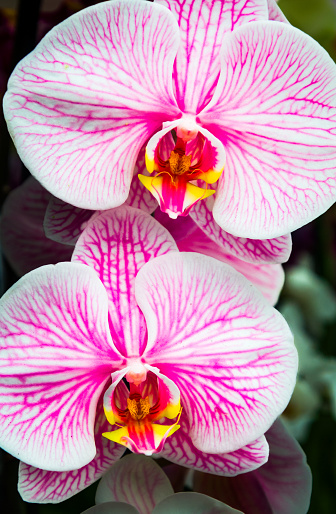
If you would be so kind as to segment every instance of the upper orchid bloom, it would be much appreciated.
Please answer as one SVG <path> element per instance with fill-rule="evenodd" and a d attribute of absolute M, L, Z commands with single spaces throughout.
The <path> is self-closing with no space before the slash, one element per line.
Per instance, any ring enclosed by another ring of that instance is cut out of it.
<path fill-rule="evenodd" d="M 4 448 L 27 463 L 21 474 L 23 483 L 27 476 L 41 488 L 43 477 L 50 478 L 47 470 L 69 473 L 57 482 L 62 496 L 72 470 L 81 468 L 81 488 L 90 467 L 90 477 L 101 473 L 106 446 L 100 450 L 98 472 L 95 460 L 94 430 L 101 446 L 102 433 L 111 439 L 111 448 L 120 448 L 124 445 L 139 453 L 165 452 L 166 441 L 173 440 L 167 450 L 170 461 L 182 460 L 189 466 L 226 474 L 235 474 L 258 466 L 268 457 L 263 434 L 288 403 L 295 382 L 297 359 L 291 333 L 282 317 L 243 276 L 225 264 L 210 257 L 194 253 L 180 253 L 168 232 L 147 213 L 128 207 L 121 207 L 93 217 L 79 238 L 71 262 L 39 268 L 22 278 L 1 300 L 0 320 L 1 348 L 1 442 Z M 103 394 L 106 417 L 113 426 L 107 429 L 100 401 Z M 28 483 L 28 495 L 32 493 L 32 485 Z"/>
<path fill-rule="evenodd" d="M 215 198 L 212 214 L 219 226 L 230 234 L 257 239 L 268 239 L 284 235 L 310 221 L 327 209 L 335 200 L 336 137 L 335 108 L 336 67 L 325 51 L 309 37 L 287 23 L 273 0 L 159 0 L 153 3 L 139 0 L 116 0 L 89 7 L 56 26 L 16 68 L 10 80 L 4 103 L 10 133 L 25 164 L 42 184 L 56 196 L 76 206 L 91 209 L 106 209 L 120 205 L 127 199 L 137 157 L 143 145 L 147 145 L 147 165 L 151 176 L 143 169 L 141 180 L 155 195 L 163 209 L 171 216 L 184 215 L 198 205 Z"/>

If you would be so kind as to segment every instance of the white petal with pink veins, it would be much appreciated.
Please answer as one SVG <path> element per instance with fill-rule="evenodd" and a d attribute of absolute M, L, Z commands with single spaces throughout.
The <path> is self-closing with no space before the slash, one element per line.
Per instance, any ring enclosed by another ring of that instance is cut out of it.
<path fill-rule="evenodd" d="M 336 155 L 336 102 L 334 93 L 336 86 L 336 67 L 326 52 L 307 35 L 287 24 L 275 21 L 271 23 L 257 22 L 245 25 L 226 37 L 222 49 L 222 72 L 212 101 L 199 116 L 199 120 L 222 141 L 226 149 L 227 159 L 225 171 L 221 178 L 213 213 L 218 224 L 227 231 L 240 237 L 271 238 L 291 232 L 321 214 L 335 201 L 336 189 L 335 179 Z"/>
<path fill-rule="evenodd" d="M 173 95 L 172 76 L 173 63 L 179 43 L 179 32 L 177 24 L 171 13 L 161 6 L 138 0 L 117 0 L 92 6 L 72 16 L 50 31 L 32 53 L 17 65 L 10 79 L 5 101 L 6 117 L 11 135 L 22 159 L 28 168 L 48 190 L 61 199 L 78 207 L 93 209 L 105 209 L 121 205 L 127 198 L 136 158 L 143 144 L 166 120 L 178 117 L 180 113 Z"/>
<path fill-rule="evenodd" d="M 290 234 L 279 237 L 275 239 L 253 239 L 241 237 L 237 237 L 223 230 L 215 220 L 212 212 L 214 203 L 214 199 L 210 198 L 204 201 L 198 202 L 191 211 L 190 215 L 204 233 L 225 251 L 235 257 L 251 263 L 282 263 L 287 261 L 290 255 L 292 247 L 292 243 Z"/>
<path fill-rule="evenodd" d="M 183 0 L 178 2 L 170 0 L 156 0 L 156 2 L 170 9 L 179 23 L 181 38 L 181 43 L 175 62 L 173 74 L 177 100 L 181 109 L 187 112 L 197 113 L 210 101 L 220 73 L 220 50 L 223 38 L 225 34 L 244 24 L 254 21 L 269 19 L 265 0 Z"/>
<path fill-rule="evenodd" d="M 97 402 L 102 390 L 112 371 L 122 365 L 123 359 L 113 346 L 108 326 L 108 301 L 106 291 L 94 272 L 85 266 L 71 263 L 61 263 L 54 266 L 46 266 L 29 273 L 13 286 L 0 300 L 0 325 L 1 347 L 0 351 L 1 393 L 0 412 L 1 444 L 4 449 L 18 458 L 34 466 L 59 471 L 69 470 L 82 467 L 93 459 L 96 452 L 93 433 Z"/>
<path fill-rule="evenodd" d="M 155 461 L 149 457 L 134 454 L 126 456 L 113 466 L 111 470 L 105 474 L 98 486 L 96 494 L 96 503 L 100 504 L 110 501 L 118 501 L 128 503 L 136 507 L 141 514 L 151 514 L 155 505 L 168 496 L 174 493 L 173 489 L 165 473 Z"/>
<path fill-rule="evenodd" d="M 287 405 L 294 387 L 297 368 L 297 354 L 289 328 L 282 317 L 242 275 L 219 261 L 203 255 L 190 253 L 171 254 L 157 258 L 143 267 L 136 277 L 136 296 L 138 303 L 146 318 L 148 330 L 148 343 L 142 357 L 146 363 L 157 366 L 160 372 L 172 380 L 180 390 L 182 407 L 190 422 L 190 436 L 195 446 L 204 452 L 225 453 L 236 450 L 260 437 Z"/>
<path fill-rule="evenodd" d="M 123 446 L 114 443 L 101 436 L 104 431 L 109 430 L 110 426 L 104 414 L 101 402 L 99 402 L 97 408 L 97 414 L 95 426 L 95 434 L 96 454 L 93 460 L 83 468 L 62 472 L 48 471 L 33 467 L 21 462 L 19 470 L 19 478 L 18 489 L 24 501 L 36 503 L 58 503 L 67 499 L 76 494 L 96 481 L 121 457 L 125 450 Z"/>
<path fill-rule="evenodd" d="M 190 428 L 185 414 L 182 413 L 180 421 L 181 428 L 175 432 L 172 436 L 167 439 L 160 455 L 170 461 L 183 466 L 207 473 L 224 476 L 236 476 L 237 474 L 249 472 L 261 466 L 267 462 L 269 451 L 267 441 L 263 435 L 257 440 L 231 453 L 218 454 L 206 453 L 199 450 L 195 447 L 189 435 Z"/>
<path fill-rule="evenodd" d="M 149 260 L 155 257 L 177 249 L 172 237 L 161 225 L 148 214 L 139 210 L 127 206 L 123 206 L 113 210 L 106 211 L 91 219 L 78 241 L 71 259 L 75 262 L 80 262 L 93 268 L 105 286 L 109 300 L 110 331 L 117 347 L 123 355 L 132 356 L 137 356 L 142 353 L 146 340 L 147 331 L 144 318 L 137 304 L 134 294 L 134 280 L 141 267 Z"/>

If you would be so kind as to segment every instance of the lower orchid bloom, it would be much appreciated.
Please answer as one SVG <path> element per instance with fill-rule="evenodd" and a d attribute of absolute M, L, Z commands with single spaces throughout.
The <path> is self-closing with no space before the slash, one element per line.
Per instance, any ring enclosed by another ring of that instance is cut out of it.
<path fill-rule="evenodd" d="M 172 486 L 165 473 L 153 459 L 138 455 L 127 455 L 110 469 L 104 476 L 99 483 L 96 495 L 97 506 L 89 509 L 83 514 L 174 514 L 178 512 L 182 514 L 227 514 L 243 514 L 229 506 L 204 494 L 190 492 L 174 494 Z"/>
<path fill-rule="evenodd" d="M 115 0 L 92 6 L 72 16 L 50 31 L 34 50 L 17 65 L 10 79 L 4 101 L 5 113 L 10 132 L 22 160 L 35 177 L 55 196 L 78 207 L 95 210 L 109 209 L 120 205 L 127 200 L 139 153 L 146 146 L 147 169 L 138 170 L 141 180 L 171 217 L 183 216 L 203 205 L 222 230 L 241 238 L 263 239 L 276 238 L 289 233 L 326 211 L 335 200 L 335 100 L 336 68 L 334 62 L 316 42 L 287 23 L 273 0 L 157 0 L 153 2 L 138 0 Z"/>
<path fill-rule="evenodd" d="M 184 461 L 188 466 L 225 474 L 234 474 L 257 467 L 267 459 L 267 445 L 263 434 L 287 405 L 295 383 L 297 356 L 291 333 L 283 318 L 243 276 L 222 262 L 201 254 L 180 252 L 170 234 L 150 215 L 129 207 L 123 207 L 92 217 L 76 244 L 71 262 L 41 267 L 26 275 L 3 296 L 0 303 L 0 359 L 1 367 L 0 440 L 4 449 L 25 462 L 20 473 L 20 491 L 31 501 L 60 501 L 99 477 L 122 453 L 123 445 L 135 452 L 150 454 L 167 449 L 167 459 Z M 102 433 L 111 440 L 102 444 Z M 107 420 L 102 412 L 102 394 Z M 108 421 L 114 425 L 107 430 Z"/>

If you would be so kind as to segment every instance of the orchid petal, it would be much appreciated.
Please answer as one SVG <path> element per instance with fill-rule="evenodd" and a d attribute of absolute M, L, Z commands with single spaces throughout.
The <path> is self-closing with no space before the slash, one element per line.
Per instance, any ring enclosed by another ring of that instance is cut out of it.
<path fill-rule="evenodd" d="M 222 52 L 222 72 L 212 101 L 199 116 L 199 120 L 223 142 L 227 155 L 225 175 L 221 177 L 213 213 L 216 221 L 225 230 L 240 237 L 263 238 L 273 238 L 291 232 L 326 211 L 335 200 L 335 169 L 336 165 L 335 136 L 336 104 L 335 100 L 336 74 L 335 64 L 324 50 L 307 35 L 285 23 L 261 21 L 245 25 L 226 37 Z"/>
<path fill-rule="evenodd" d="M 297 354 L 289 328 L 282 317 L 242 275 L 219 261 L 203 255 L 190 253 L 172 253 L 160 257 L 146 264 L 137 275 L 135 289 L 136 299 L 146 319 L 148 331 L 148 343 L 142 357 L 146 363 L 154 365 L 177 385 L 181 394 L 181 404 L 190 422 L 190 437 L 197 448 L 208 453 L 225 453 L 234 451 L 260 437 L 287 405 L 294 387 L 297 368 Z"/>
<path fill-rule="evenodd" d="M 269 20 L 273 21 L 277 21 L 285 23 L 289 23 L 287 19 L 281 10 L 278 6 L 276 2 L 276 0 L 267 0 L 268 6 L 269 16 Z"/>
<path fill-rule="evenodd" d="M 305 454 L 296 440 L 286 429 L 279 418 L 265 434 L 270 446 L 270 457 L 268 462 L 255 472 L 273 510 L 277 514 L 295 514 L 308 511 L 312 486 L 312 478 L 310 469 L 307 463 Z"/>
<path fill-rule="evenodd" d="M 109 308 L 110 328 L 115 345 L 123 355 L 136 356 L 142 353 L 145 342 L 147 331 L 145 321 L 135 299 L 134 292 L 134 283 L 135 277 L 142 266 L 150 259 L 177 249 L 176 245 L 168 232 L 156 221 L 149 214 L 127 206 L 123 206 L 114 210 L 106 211 L 91 219 L 77 242 L 72 258 L 73 262 L 80 262 L 93 268 L 106 288 L 109 300 Z"/>
<path fill-rule="evenodd" d="M 157 505 L 152 512 L 152 514 L 228 514 L 244 514 L 240 511 L 238 511 L 219 501 L 202 494 L 193 492 L 181 492 L 170 496 Z"/>
<path fill-rule="evenodd" d="M 54 241 L 67 245 L 74 246 L 79 236 L 85 227 L 88 221 L 95 212 L 91 210 L 79 208 L 69 204 L 53 196 L 52 196 L 45 211 L 44 224 L 44 228 L 46 236 Z"/>
<path fill-rule="evenodd" d="M 278 264 L 262 264 L 246 262 L 226 252 L 218 245 L 207 237 L 203 231 L 198 228 L 188 236 L 181 240 L 177 243 L 180 251 L 185 252 L 195 252 L 204 254 L 228 264 L 241 273 L 254 285 L 260 290 L 268 301 L 273 305 L 277 302 L 280 293 L 284 283 L 284 272 L 282 266 Z"/>
<path fill-rule="evenodd" d="M 190 428 L 186 415 L 182 413 L 180 420 L 180 429 L 171 437 L 167 439 L 160 455 L 170 461 L 185 467 L 191 468 L 196 470 L 223 476 L 233 476 L 253 470 L 266 463 L 269 453 L 267 441 L 263 435 L 257 440 L 237 450 L 230 453 L 219 454 L 205 453 L 197 449 L 194 445 L 189 435 Z"/>
<path fill-rule="evenodd" d="M 45 235 L 43 227 L 43 222 L 44 214 L 50 198 L 50 194 L 33 178 L 29 177 L 22 185 L 11 192 L 4 203 L 0 220 L 0 234 L 3 252 L 14 271 L 20 276 L 38 267 L 48 264 L 54 264 L 60 261 L 70 260 L 71 256 L 72 250 L 49 240 Z"/>
<path fill-rule="evenodd" d="M 285 429 L 281 421 L 277 420 L 265 435 L 270 445 L 270 454 L 268 462 L 253 472 L 240 475 L 233 478 L 216 477 L 202 474 L 195 474 L 194 490 L 205 492 L 218 499 L 240 509 L 247 514 L 289 514 L 306 513 L 309 507 L 312 483 L 311 473 L 306 461 L 305 455 L 297 442 Z"/>
<path fill-rule="evenodd" d="M 65 500 L 76 494 L 90 485 L 100 478 L 121 456 L 124 452 L 125 448 L 119 445 L 111 443 L 102 437 L 102 432 L 108 429 L 109 424 L 105 417 L 101 403 L 98 403 L 97 414 L 95 426 L 95 441 L 97 453 L 92 461 L 81 469 L 76 469 L 72 471 L 64 472 L 47 471 L 30 466 L 22 462 L 20 464 L 18 489 L 24 501 L 36 503 L 57 503 Z"/>
<path fill-rule="evenodd" d="M 290 234 L 279 237 L 275 239 L 252 239 L 236 237 L 222 229 L 214 219 L 212 212 L 214 200 L 210 199 L 205 202 L 200 202 L 194 206 L 190 213 L 190 215 L 204 233 L 217 244 L 227 253 L 251 263 L 267 263 L 271 264 L 278 263 L 282 263 L 287 261 L 291 253 L 292 243 Z"/>
<path fill-rule="evenodd" d="M 1 350 L 0 354 L 1 384 L 0 422 L 1 430 L 1 445 L 7 451 L 28 464 L 48 470 L 65 471 L 84 466 L 94 458 L 96 452 L 93 434 L 97 401 L 113 368 L 121 367 L 123 360 L 113 345 L 108 326 L 108 301 L 106 291 L 93 270 L 82 265 L 70 263 L 61 263 L 54 266 L 48 265 L 31 272 L 17 282 L 0 300 L 0 320 Z"/>
<path fill-rule="evenodd" d="M 182 111 L 198 113 L 210 100 L 220 72 L 220 50 L 224 35 L 242 25 L 252 21 L 268 19 L 267 7 L 264 0 L 184 0 L 177 2 L 173 0 L 156 0 L 156 2 L 170 9 L 179 23 L 181 34 L 181 42 L 174 66 L 174 78 L 177 100 Z"/>
<path fill-rule="evenodd" d="M 100 504 L 86 510 L 81 514 L 142 514 L 132 506 L 123 502 L 105 502 L 107 503 Z"/>
<path fill-rule="evenodd" d="M 78 207 L 90 209 L 107 209 L 122 204 L 127 198 L 137 155 L 145 141 L 168 119 L 175 119 L 180 113 L 173 95 L 171 73 L 179 42 L 178 26 L 172 14 L 161 6 L 137 0 L 117 0 L 92 6 L 70 17 L 50 31 L 36 48 L 17 65 L 10 79 L 4 105 L 9 129 L 20 156 L 27 167 L 52 194 Z"/>
<path fill-rule="evenodd" d="M 134 455 L 127 455 L 112 467 L 109 472 L 104 475 L 98 486 L 96 494 L 96 503 L 99 504 L 110 501 L 118 501 L 127 503 L 134 506 L 142 514 L 151 514 L 154 507 L 165 498 L 174 493 L 173 489 L 167 477 L 164 472 L 154 460 L 148 457 L 132 454 Z"/>

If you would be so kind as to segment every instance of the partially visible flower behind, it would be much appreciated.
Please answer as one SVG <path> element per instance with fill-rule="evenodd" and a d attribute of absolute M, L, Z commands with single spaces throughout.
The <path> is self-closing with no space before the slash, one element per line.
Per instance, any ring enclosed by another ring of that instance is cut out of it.
<path fill-rule="evenodd" d="M 231 476 L 258 467 L 267 460 L 268 448 L 263 434 L 288 403 L 295 381 L 297 361 L 292 337 L 283 319 L 244 277 L 222 262 L 197 253 L 180 253 L 168 232 L 146 213 L 129 207 L 123 207 L 92 217 L 78 241 L 71 262 L 39 268 L 22 278 L 1 300 L 1 349 L 0 357 L 2 378 L 1 443 L 6 450 L 27 462 L 21 466 L 19 489 L 26 501 L 59 502 L 95 481 L 119 457 L 124 445 L 139 453 L 161 452 L 163 457 L 188 467 Z M 108 431 L 100 402 L 104 393 L 105 412 L 110 424 L 116 423 L 119 428 Z M 101 441 L 102 431 L 112 441 L 106 447 Z M 124 385 L 123 376 L 129 382 L 130 390 Z"/>
<path fill-rule="evenodd" d="M 188 492 L 174 494 L 173 488 L 164 472 L 154 460 L 148 457 L 136 455 L 127 455 L 110 469 L 99 482 L 96 495 L 97 506 L 87 510 L 84 514 L 172 514 L 180 513 L 185 514 L 236 514 L 240 512 L 204 494 Z"/>
<path fill-rule="evenodd" d="M 9 194 L 2 208 L 0 219 L 0 238 L 3 253 L 14 271 L 19 277 L 45 264 L 55 264 L 61 261 L 70 261 L 73 248 L 51 240 L 46 237 L 43 225 L 46 209 L 49 203 L 51 195 L 31 176 L 24 183 Z"/>
<path fill-rule="evenodd" d="M 194 0 L 146 2 L 138 0 L 116 1 L 91 6 L 69 18 L 53 29 L 34 50 L 16 68 L 9 82 L 9 89 L 5 97 L 5 112 L 10 132 L 24 163 L 42 184 L 58 197 L 76 206 L 92 209 L 108 209 L 126 202 L 140 148 L 147 144 L 146 161 L 150 176 L 144 171 L 141 179 L 159 201 L 161 208 L 173 217 L 187 214 L 202 203 L 210 216 L 212 207 L 203 200 L 217 191 L 212 213 L 222 230 L 239 237 L 261 239 L 277 238 L 307 223 L 325 211 L 335 200 L 335 105 L 336 67 L 325 51 L 309 37 L 286 22 L 274 2 L 265 0 L 231 1 Z"/>
<path fill-rule="evenodd" d="M 289 404 L 283 415 L 286 425 L 299 441 L 306 441 L 312 423 L 322 408 L 336 418 L 336 359 L 323 354 L 319 348 L 319 343 L 324 333 L 330 329 L 330 324 L 336 320 L 336 296 L 330 285 L 312 271 L 307 260 L 303 259 L 301 263 L 287 270 L 284 299 L 279 309 L 288 323 L 294 336 L 294 342 L 299 354 L 299 371 L 295 388 Z"/>
<path fill-rule="evenodd" d="M 4 205 L 0 219 L 0 240 L 3 245 L 3 252 L 15 272 L 20 276 L 42 265 L 66 260 L 70 260 L 75 244 L 90 218 L 99 213 L 74 207 L 50 195 L 34 178 L 31 177 L 9 195 Z M 189 217 L 178 220 L 172 220 L 156 208 L 155 217 L 172 235 L 181 251 L 203 253 L 227 263 L 241 273 L 256 286 L 273 305 L 276 303 L 283 285 L 284 277 L 282 266 L 278 264 L 263 264 L 256 262 L 249 262 L 242 260 L 237 256 L 244 252 L 253 255 L 257 248 L 252 241 L 246 242 L 229 236 L 220 246 L 206 236 L 203 230 L 199 229 L 196 223 Z M 132 187 L 129 198 L 130 202 L 145 211 L 151 212 L 152 208 L 151 198 L 136 187 Z"/>
<path fill-rule="evenodd" d="M 204 492 L 240 510 L 246 514 L 306 514 L 309 508 L 312 485 L 312 479 L 311 472 L 306 460 L 306 456 L 297 442 L 278 419 L 265 435 L 269 444 L 270 452 L 268 462 L 256 470 L 232 478 L 215 476 L 196 472 L 194 478 L 194 491 Z"/>

